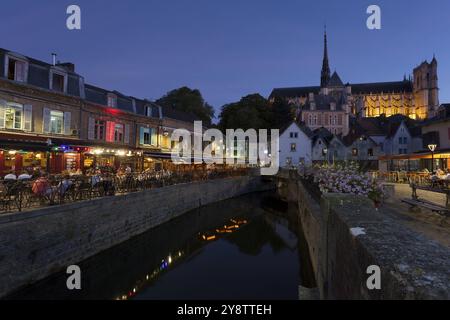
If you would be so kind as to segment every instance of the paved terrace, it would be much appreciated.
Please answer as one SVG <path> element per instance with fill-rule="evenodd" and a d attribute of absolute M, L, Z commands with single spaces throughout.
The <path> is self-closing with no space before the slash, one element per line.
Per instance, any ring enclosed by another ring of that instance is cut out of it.
<path fill-rule="evenodd" d="M 411 210 L 409 205 L 401 202 L 401 198 L 411 198 L 411 187 L 407 184 L 395 184 L 395 194 L 389 199 L 386 202 L 380 210 L 382 213 L 394 218 L 413 230 L 422 234 L 428 238 L 434 240 L 447 247 L 450 248 L 450 217 L 445 217 L 426 209 L 422 208 L 419 210 Z M 431 201 L 440 205 L 445 206 L 445 195 L 429 191 L 417 190 L 417 195 L 421 198 Z"/>

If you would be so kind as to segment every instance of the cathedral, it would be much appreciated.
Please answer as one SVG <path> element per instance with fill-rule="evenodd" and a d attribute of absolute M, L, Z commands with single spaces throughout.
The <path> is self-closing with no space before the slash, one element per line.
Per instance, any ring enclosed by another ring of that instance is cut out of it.
<path fill-rule="evenodd" d="M 413 119 L 422 120 L 434 116 L 439 106 L 438 90 L 437 61 L 434 56 L 431 62 L 424 61 L 413 70 L 413 78 L 405 78 L 401 81 L 352 84 L 348 83 L 344 84 L 336 71 L 331 75 L 328 56 L 327 35 L 325 31 L 324 38 L 324 51 L 320 82 L 320 86 L 284 88 L 277 88 L 272 91 L 269 99 L 273 102 L 277 98 L 284 99 L 298 108 L 298 118 L 313 130 L 322 127 L 327 128 L 331 133 L 348 135 L 350 118 L 389 116 L 400 114 L 407 116 Z"/>

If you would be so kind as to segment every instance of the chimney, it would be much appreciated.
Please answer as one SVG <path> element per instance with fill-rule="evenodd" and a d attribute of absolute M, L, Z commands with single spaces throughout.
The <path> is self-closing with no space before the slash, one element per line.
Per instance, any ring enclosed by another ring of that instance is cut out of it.
<path fill-rule="evenodd" d="M 50 54 L 52 55 L 52 65 L 55 66 L 56 66 L 56 60 L 57 54 L 55 53 Z"/>

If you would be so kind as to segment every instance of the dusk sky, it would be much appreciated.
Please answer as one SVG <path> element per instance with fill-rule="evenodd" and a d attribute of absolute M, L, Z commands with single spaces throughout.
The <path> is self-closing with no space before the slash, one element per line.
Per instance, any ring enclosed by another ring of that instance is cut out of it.
<path fill-rule="evenodd" d="M 222 105 L 239 100 L 242 96 L 252 93 L 261 93 L 266 98 L 274 87 L 319 85 L 323 50 L 323 25 L 327 24 L 331 71 L 337 70 L 344 83 L 399 81 L 423 60 L 432 60 L 433 52 L 438 60 L 440 102 L 450 102 L 450 2 L 446 0 L 413 1 L 409 0 L 383 1 L 348 0 L 344 1 L 256 0 L 193 0 L 107 1 L 93 0 L 57 1 L 51 0 L 29 1 L 15 0 L 2 3 L 0 37 L 0 47 L 21 53 L 40 60 L 51 62 L 51 52 L 57 52 L 60 62 L 74 62 L 78 73 L 84 76 L 87 83 L 142 98 L 157 99 L 170 90 L 182 86 L 200 89 L 207 102 L 216 107 L 216 117 Z M 82 31 L 69 31 L 66 27 L 66 7 L 71 4 L 80 5 L 82 12 Z M 380 5 L 382 12 L 382 29 L 373 31 L 366 28 L 366 8 L 372 4 Z"/>

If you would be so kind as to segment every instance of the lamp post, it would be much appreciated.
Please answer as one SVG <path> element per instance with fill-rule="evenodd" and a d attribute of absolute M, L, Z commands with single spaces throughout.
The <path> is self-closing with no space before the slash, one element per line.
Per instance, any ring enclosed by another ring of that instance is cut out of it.
<path fill-rule="evenodd" d="M 327 162 L 328 165 L 328 156 L 327 158 L 328 149 L 326 148 L 323 149 L 323 154 L 324 158 Z"/>
<path fill-rule="evenodd" d="M 435 144 L 429 144 L 428 147 L 432 154 L 432 165 L 431 170 L 432 168 L 431 172 L 434 173 L 434 153 L 437 147 L 437 145 Z"/>

